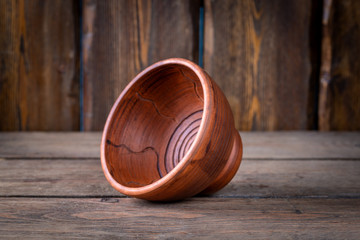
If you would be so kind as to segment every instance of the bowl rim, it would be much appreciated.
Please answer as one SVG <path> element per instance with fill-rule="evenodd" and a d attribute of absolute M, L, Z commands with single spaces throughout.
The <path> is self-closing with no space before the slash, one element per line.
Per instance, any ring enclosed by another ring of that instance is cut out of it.
<path fill-rule="evenodd" d="M 150 193 L 162 187 L 174 179 L 178 174 L 184 170 L 198 151 L 202 143 L 202 140 L 209 127 L 214 110 L 213 109 L 214 97 L 213 86 L 206 73 L 200 66 L 188 60 L 181 58 L 170 58 L 155 63 L 146 68 L 142 71 L 126 86 L 117 99 L 112 107 L 105 124 L 100 147 L 101 157 L 101 163 L 104 174 L 106 178 L 113 188 L 124 194 L 132 196 L 138 196 Z M 204 105 L 202 118 L 198 132 L 193 143 L 180 162 L 168 173 L 163 177 L 153 183 L 139 187 L 128 187 L 121 184 L 112 177 L 106 163 L 105 151 L 106 141 L 110 124 L 112 123 L 115 112 L 126 93 L 132 88 L 134 84 L 140 80 L 150 72 L 167 65 L 180 65 L 189 69 L 194 73 L 195 73 L 201 84 L 203 92 Z"/>

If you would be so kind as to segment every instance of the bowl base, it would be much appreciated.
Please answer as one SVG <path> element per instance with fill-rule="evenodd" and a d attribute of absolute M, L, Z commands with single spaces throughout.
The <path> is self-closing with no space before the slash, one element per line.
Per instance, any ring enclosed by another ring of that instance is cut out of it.
<path fill-rule="evenodd" d="M 227 185 L 232 179 L 236 173 L 240 165 L 242 158 L 243 149 L 242 142 L 241 138 L 237 130 L 233 130 L 236 131 L 234 139 L 233 147 L 230 155 L 229 160 L 222 171 L 214 181 L 204 190 L 200 193 L 198 194 L 203 195 L 207 195 L 212 194 L 218 191 Z"/>

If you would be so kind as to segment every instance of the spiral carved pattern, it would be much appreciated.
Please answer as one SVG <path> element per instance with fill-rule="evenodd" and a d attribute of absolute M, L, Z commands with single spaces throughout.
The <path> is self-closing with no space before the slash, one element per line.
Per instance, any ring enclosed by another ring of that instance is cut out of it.
<path fill-rule="evenodd" d="M 173 133 L 167 146 L 165 154 L 165 166 L 167 172 L 171 171 L 183 158 L 187 152 L 190 148 L 199 130 L 202 118 L 203 110 L 199 110 L 194 112 L 182 120 Z"/>

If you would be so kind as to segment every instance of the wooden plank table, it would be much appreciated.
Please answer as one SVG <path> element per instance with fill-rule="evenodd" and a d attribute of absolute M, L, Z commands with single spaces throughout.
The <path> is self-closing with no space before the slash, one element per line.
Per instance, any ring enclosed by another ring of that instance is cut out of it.
<path fill-rule="evenodd" d="M 206 197 L 196 197 L 174 203 L 154 203 L 126 197 L 112 189 L 103 176 L 99 158 L 99 146 L 101 133 L 0 133 L 0 239 L 114 239 L 118 238 L 163 239 L 266 239 L 270 238 L 313 239 L 360 239 L 360 133 L 332 132 L 328 133 L 306 132 L 265 132 L 241 133 L 244 144 L 244 159 L 236 176 L 228 186 L 214 195 Z"/>

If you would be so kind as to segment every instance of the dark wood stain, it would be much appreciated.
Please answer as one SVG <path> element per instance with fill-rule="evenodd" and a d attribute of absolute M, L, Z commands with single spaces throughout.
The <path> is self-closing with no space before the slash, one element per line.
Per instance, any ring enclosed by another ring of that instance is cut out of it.
<path fill-rule="evenodd" d="M 77 2 L 69 0 L 43 1 L 39 0 L 29 1 L 18 0 L 20 1 L 0 1 L 0 61 L 1 65 L 0 80 L 0 130 L 79 130 L 79 61 L 79 35 L 78 6 Z"/>
<path fill-rule="evenodd" d="M 353 0 L 348 0 L 342 1 L 338 0 L 330 1 L 324 1 L 322 57 L 322 61 L 320 81 L 319 111 L 319 130 L 360 130 L 360 70 L 360 64 L 359 60 L 360 50 L 359 44 L 360 40 L 360 5 L 359 1 Z"/>

